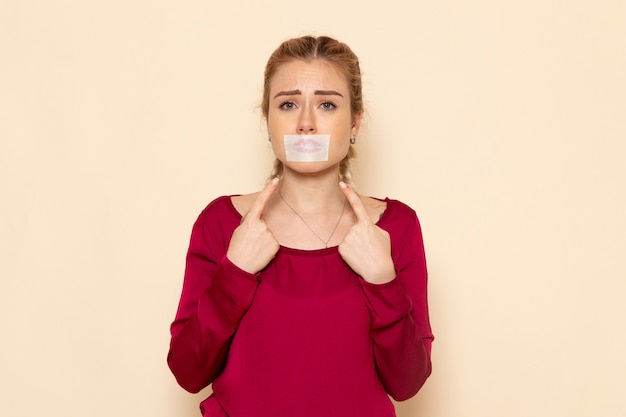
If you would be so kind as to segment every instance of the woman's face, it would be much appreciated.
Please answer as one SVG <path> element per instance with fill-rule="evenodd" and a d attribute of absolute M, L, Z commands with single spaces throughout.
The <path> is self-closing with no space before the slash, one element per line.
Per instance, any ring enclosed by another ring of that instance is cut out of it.
<path fill-rule="evenodd" d="M 353 117 L 350 105 L 350 92 L 347 81 L 331 64 L 321 60 L 304 61 L 294 60 L 279 66 L 270 83 L 269 100 L 269 109 L 267 119 L 268 132 L 271 137 L 272 148 L 277 158 L 282 161 L 285 168 L 304 173 L 313 173 L 337 168 L 348 152 L 351 137 L 358 133 L 360 122 L 360 115 Z M 330 135 L 328 161 L 318 162 L 291 162 L 285 157 L 284 135 Z"/>

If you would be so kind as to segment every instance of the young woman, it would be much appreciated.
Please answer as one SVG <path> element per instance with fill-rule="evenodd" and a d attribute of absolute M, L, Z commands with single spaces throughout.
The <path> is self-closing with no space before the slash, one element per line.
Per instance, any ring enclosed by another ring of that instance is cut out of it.
<path fill-rule="evenodd" d="M 248 195 L 221 196 L 209 204 L 196 220 L 191 237 L 180 304 L 170 331 L 172 335 L 168 363 L 182 388 L 195 393 L 212 383 L 213 394 L 200 405 L 203 416 L 258 417 L 388 417 L 396 415 L 389 396 L 401 401 L 414 396 L 431 373 L 431 334 L 427 303 L 427 275 L 421 231 L 415 212 L 400 201 L 359 196 L 350 185 L 348 169 L 363 112 L 359 61 L 347 45 L 327 37 L 304 37 L 285 41 L 271 56 L 266 67 L 262 108 L 276 161 L 272 178 L 261 192 Z"/>

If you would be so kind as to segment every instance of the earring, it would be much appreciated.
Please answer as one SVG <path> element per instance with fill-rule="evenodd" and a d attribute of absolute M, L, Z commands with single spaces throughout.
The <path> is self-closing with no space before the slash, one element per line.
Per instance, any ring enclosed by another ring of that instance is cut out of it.
<path fill-rule="evenodd" d="M 350 144 L 355 144 L 356 142 L 356 135 L 350 138 Z"/>

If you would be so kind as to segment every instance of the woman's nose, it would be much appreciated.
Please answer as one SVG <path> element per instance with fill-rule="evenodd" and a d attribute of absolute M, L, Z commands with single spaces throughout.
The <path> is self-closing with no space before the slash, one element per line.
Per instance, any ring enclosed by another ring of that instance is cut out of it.
<path fill-rule="evenodd" d="M 304 108 L 301 113 L 298 122 L 297 132 L 301 134 L 316 133 L 316 127 L 315 118 L 313 113 L 309 108 Z"/>

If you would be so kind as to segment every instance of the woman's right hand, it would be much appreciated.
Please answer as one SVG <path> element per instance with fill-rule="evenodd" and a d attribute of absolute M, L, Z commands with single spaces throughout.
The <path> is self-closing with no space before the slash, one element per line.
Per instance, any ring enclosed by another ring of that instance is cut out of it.
<path fill-rule="evenodd" d="M 243 217 L 240 225 L 234 230 L 226 256 L 231 262 L 241 269 L 249 273 L 255 274 L 264 268 L 273 259 L 279 248 L 279 244 L 263 219 L 263 211 L 266 204 L 270 197 L 276 189 L 279 182 L 279 178 L 273 178 L 258 195 L 247 214 Z"/>

